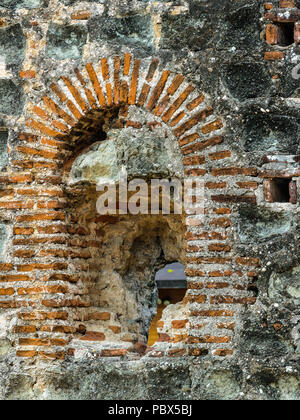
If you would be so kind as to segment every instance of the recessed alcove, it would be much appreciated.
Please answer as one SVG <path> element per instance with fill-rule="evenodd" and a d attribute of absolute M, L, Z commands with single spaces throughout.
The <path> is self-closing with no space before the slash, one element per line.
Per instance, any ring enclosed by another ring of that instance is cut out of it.
<path fill-rule="evenodd" d="M 277 31 L 277 44 L 281 46 L 288 46 L 293 44 L 294 42 L 294 34 L 295 24 L 292 22 L 285 22 L 283 23 L 276 23 Z"/>
<path fill-rule="evenodd" d="M 73 348 L 88 348 L 92 345 L 95 350 L 105 347 L 113 348 L 130 349 L 136 344 L 143 345 L 146 350 L 151 322 L 157 313 L 157 303 L 159 298 L 168 298 L 171 292 L 170 303 L 177 303 L 182 301 L 187 288 L 180 288 L 174 295 L 172 287 L 161 292 L 155 279 L 155 273 L 169 263 L 180 261 L 183 268 L 185 249 L 183 243 L 184 230 L 181 215 L 164 216 L 160 215 L 125 215 L 116 217 L 106 216 L 99 216 L 89 220 L 83 225 L 77 227 L 88 232 L 99 241 L 99 247 L 90 249 L 89 259 L 87 263 L 87 274 L 83 280 L 84 289 L 83 293 L 89 299 L 89 307 L 77 309 L 75 316 L 76 333 L 71 344 Z M 177 316 L 175 310 L 173 319 L 180 319 L 180 310 Z"/>
<path fill-rule="evenodd" d="M 272 203 L 286 203 L 297 204 L 297 187 L 295 182 L 290 178 L 273 178 L 264 182 L 264 190 L 265 200 Z"/>
<path fill-rule="evenodd" d="M 172 132 L 166 125 L 153 121 L 153 117 L 145 110 L 129 107 L 125 113 L 123 109 L 113 109 L 108 114 L 90 113 L 72 133 L 73 141 L 82 143 L 81 134 L 86 147 L 78 150 L 65 166 L 64 171 L 70 203 L 69 217 L 74 223 L 72 242 L 74 252 L 78 252 L 84 259 L 85 272 L 80 283 L 83 294 L 89 305 L 77 309 L 74 314 L 76 332 L 70 345 L 75 348 L 107 348 L 130 349 L 136 345 L 147 348 L 150 325 L 157 312 L 157 301 L 161 296 L 155 277 L 156 273 L 165 266 L 175 261 L 180 262 L 184 286 L 171 303 L 176 304 L 183 300 L 186 290 L 186 281 L 184 277 L 184 214 L 174 214 L 174 205 L 172 193 L 170 199 L 170 214 L 163 214 L 160 202 L 158 214 L 131 213 L 129 205 L 133 192 L 126 198 L 127 202 L 121 202 L 120 192 L 123 170 L 127 173 L 126 188 L 128 182 L 138 179 L 144 181 L 149 189 L 144 199 L 148 201 L 149 211 L 152 206 L 150 188 L 152 179 L 180 180 L 184 176 L 179 147 Z M 107 184 L 116 186 L 116 211 L 108 210 L 107 214 L 100 214 L 97 205 L 104 190 L 97 188 Z M 176 307 L 174 313 L 167 318 L 180 319 L 180 314 L 176 317 Z M 129 214 L 123 214 L 121 210 L 125 205 Z"/>

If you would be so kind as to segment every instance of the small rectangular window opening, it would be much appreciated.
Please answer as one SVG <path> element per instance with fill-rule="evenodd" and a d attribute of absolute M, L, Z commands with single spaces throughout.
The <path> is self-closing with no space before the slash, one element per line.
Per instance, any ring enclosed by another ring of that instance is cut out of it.
<path fill-rule="evenodd" d="M 269 202 L 276 203 L 288 203 L 297 204 L 297 189 L 296 182 L 291 179 L 277 178 L 265 181 L 264 186 L 264 190 L 265 200 Z"/>
<path fill-rule="evenodd" d="M 277 44 L 281 46 L 288 46 L 293 44 L 294 42 L 294 36 L 295 24 L 292 22 L 287 22 L 283 23 L 278 23 L 276 24 L 277 28 Z"/>

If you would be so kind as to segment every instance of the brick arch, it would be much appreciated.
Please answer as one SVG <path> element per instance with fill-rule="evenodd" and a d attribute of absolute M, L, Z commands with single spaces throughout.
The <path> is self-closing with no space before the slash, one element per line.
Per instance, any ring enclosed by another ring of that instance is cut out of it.
<path fill-rule="evenodd" d="M 44 95 L 39 104 L 35 104 L 29 107 L 29 116 L 26 121 L 26 126 L 35 132 L 39 132 L 41 138 L 45 137 L 59 140 L 70 133 L 90 111 L 95 110 L 99 111 L 123 105 L 141 107 L 152 113 L 155 119 L 169 125 L 178 139 L 183 155 L 188 155 L 192 151 L 202 150 L 204 146 L 212 146 L 221 142 L 221 137 L 211 139 L 211 133 L 223 127 L 222 121 L 213 116 L 213 110 L 207 103 L 204 95 L 185 80 L 182 74 L 172 75 L 169 70 L 158 71 L 159 60 L 153 59 L 148 69 L 141 69 L 143 60 L 133 58 L 130 54 L 125 54 L 123 60 L 119 57 L 114 57 L 110 66 L 109 59 L 103 57 L 98 64 L 87 63 L 82 69 L 75 68 L 73 75 L 61 76 L 60 83 L 51 83 L 48 94 Z M 204 141 L 209 138 L 209 144 L 195 145 L 196 140 Z M 46 139 L 40 145 L 47 146 Z M 192 150 L 185 147 L 191 143 Z"/>
<path fill-rule="evenodd" d="M 19 299 L 12 304 L 18 307 L 18 319 L 14 331 L 18 346 L 17 354 L 22 357 L 39 355 L 48 358 L 64 358 L 69 338 L 75 331 L 71 323 L 73 308 L 88 306 L 82 287 L 78 287 L 78 276 L 69 272 L 68 263 L 63 261 L 66 255 L 60 245 L 64 234 L 80 236 L 86 234 L 66 220 L 63 198 L 67 191 L 61 187 L 62 164 L 74 153 L 76 144 L 87 142 L 101 127 L 89 120 L 119 108 L 126 114 L 126 108 L 132 106 L 141 107 L 152 113 L 155 123 L 159 121 L 169 126 L 177 139 L 181 152 L 186 177 L 206 177 L 210 204 L 205 223 L 200 223 L 193 215 L 186 218 L 186 270 L 190 292 L 191 314 L 189 334 L 185 343 L 174 344 L 168 355 L 186 355 L 199 356 L 208 354 L 210 349 L 215 356 L 232 355 L 232 331 L 234 327 L 234 305 L 252 303 L 256 300 L 248 294 L 245 285 L 256 273 L 257 260 L 234 255 L 229 244 L 231 222 L 230 217 L 230 205 L 239 201 L 253 202 L 255 197 L 246 193 L 243 197 L 212 193 L 223 188 L 224 181 L 215 182 L 217 176 L 255 176 L 251 168 L 219 168 L 211 170 L 207 163 L 231 158 L 231 151 L 220 148 L 223 142 L 222 132 L 223 126 L 222 119 L 215 116 L 204 95 L 186 81 L 182 74 L 173 75 L 169 70 L 159 71 L 159 60 L 153 59 L 150 63 L 133 57 L 127 52 L 123 57 L 103 58 L 97 63 L 89 63 L 79 69 L 74 69 L 74 74 L 62 76 L 60 80 L 52 83 L 40 103 L 29 105 L 26 132 L 19 134 L 20 142 L 13 151 L 19 155 L 14 164 L 23 169 L 23 179 L 16 180 L 22 198 L 27 201 L 14 216 L 14 228 L 12 274 L 17 270 L 21 287 L 16 283 L 15 290 L 24 300 Z M 77 266 L 84 272 L 85 260 L 89 258 L 89 249 L 68 253 L 68 257 L 81 259 Z M 230 287 L 230 281 L 240 287 L 240 291 L 224 296 L 223 289 Z M 102 355 L 124 356 L 123 350 L 116 351 Z M 53 244 L 53 250 L 49 253 L 42 244 Z M 33 185 L 21 188 L 19 183 L 32 181 Z M 101 245 L 95 241 L 86 244 L 92 248 Z M 96 315 L 105 318 L 108 314 Z M 211 332 L 202 332 L 203 327 Z"/>

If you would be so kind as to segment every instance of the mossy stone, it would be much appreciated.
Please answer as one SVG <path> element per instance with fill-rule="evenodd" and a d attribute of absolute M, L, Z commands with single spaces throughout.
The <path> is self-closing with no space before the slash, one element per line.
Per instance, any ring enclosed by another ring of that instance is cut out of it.
<path fill-rule="evenodd" d="M 1 0 L 1 6 L 6 8 L 10 10 L 16 10 L 22 8 L 28 9 L 32 9 L 37 8 L 41 6 L 43 2 L 43 0 Z"/>
<path fill-rule="evenodd" d="M 250 152 L 262 151 L 267 152 L 277 152 L 289 154 L 297 154 L 298 146 L 299 125 L 295 118 L 280 114 L 267 114 L 257 113 L 248 116 L 245 123 L 244 132 L 242 136 L 242 140 L 245 151 Z"/>
<path fill-rule="evenodd" d="M 0 79 L 0 113 L 11 115 L 20 115 L 23 110 L 25 102 L 25 97 L 23 88 L 15 84 L 12 80 L 8 79 Z"/>
<path fill-rule="evenodd" d="M 51 24 L 48 31 L 47 36 L 47 42 L 46 53 L 47 57 L 57 59 L 55 60 L 76 59 L 80 59 L 82 56 L 84 46 L 86 42 L 87 35 L 86 30 L 82 26 L 76 25 L 70 25 L 68 26 L 55 24 Z"/>
<path fill-rule="evenodd" d="M 223 72 L 223 81 L 225 85 L 229 90 L 233 97 L 237 99 L 242 100 L 264 96 L 268 95 L 271 87 L 271 83 L 269 75 L 266 73 L 265 68 L 261 65 L 253 63 L 233 64 L 226 66 Z"/>
<path fill-rule="evenodd" d="M 26 38 L 24 34 L 20 25 L 16 24 L 17 25 L 10 26 L 6 28 L 0 28 L 0 56 L 4 57 L 6 65 L 20 65 L 24 59 L 25 54 L 26 42 Z"/>
<path fill-rule="evenodd" d="M 89 21 L 89 32 L 91 40 L 102 41 L 111 41 L 115 40 L 126 45 L 138 45 L 151 48 L 151 50 L 154 46 L 155 33 L 152 19 L 150 15 L 143 15 L 145 16 L 136 15 L 122 18 L 113 18 L 95 17 Z"/>

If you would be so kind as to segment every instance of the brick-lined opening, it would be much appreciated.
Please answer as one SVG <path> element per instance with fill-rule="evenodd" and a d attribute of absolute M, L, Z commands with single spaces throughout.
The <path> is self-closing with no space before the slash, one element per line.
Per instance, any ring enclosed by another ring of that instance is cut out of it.
<path fill-rule="evenodd" d="M 265 6 L 266 10 L 265 19 L 269 22 L 266 27 L 266 40 L 269 45 L 281 47 L 285 47 L 293 45 L 294 43 L 298 44 L 300 41 L 299 31 L 300 25 L 300 11 L 295 6 L 295 2 L 291 1 L 284 2 L 280 2 L 277 8 L 275 3 L 266 3 Z M 284 51 L 270 51 L 265 54 L 265 59 L 269 60 L 284 59 Z"/>
<path fill-rule="evenodd" d="M 264 181 L 264 194 L 266 202 L 275 203 L 286 203 L 297 204 L 297 186 L 296 182 L 289 178 L 276 178 Z"/>
<path fill-rule="evenodd" d="M 277 45 L 282 46 L 288 46 L 294 44 L 295 26 L 294 22 L 285 22 L 283 23 L 278 23 L 271 25 L 268 26 L 267 31 L 267 41 L 268 43 Z"/>
<path fill-rule="evenodd" d="M 127 117 L 135 109 L 144 109 L 148 116 L 145 123 L 147 130 L 166 129 L 180 148 L 186 178 L 202 177 L 205 183 L 208 204 L 204 221 L 195 216 L 187 216 L 183 223 L 185 227 L 185 263 L 188 286 L 186 301 L 190 307 L 190 318 L 186 331 L 180 338 L 162 343 L 160 349 L 152 353 L 152 357 L 189 355 L 200 356 L 211 353 L 216 356 L 233 355 L 233 334 L 236 315 L 240 306 L 255 303 L 255 297 L 249 286 L 257 276 L 256 268 L 260 261 L 245 255 L 236 255 L 232 247 L 231 221 L 231 207 L 237 203 L 256 203 L 255 191 L 258 186 L 257 169 L 238 167 L 231 160 L 232 152 L 225 147 L 222 135 L 223 121 L 215 116 L 205 97 L 181 75 L 172 75 L 169 70 L 160 71 L 156 58 L 149 63 L 134 58 L 128 53 L 123 58 L 101 59 L 99 63 L 89 63 L 81 69 L 75 69 L 74 75 L 63 76 L 59 81 L 53 82 L 39 104 L 27 107 L 31 117 L 26 120 L 27 131 L 19 134 L 19 141 L 11 152 L 13 157 L 12 166 L 14 173 L 3 177 L 9 191 L 5 207 L 11 215 L 14 225 L 11 261 L 1 264 L 3 286 L 1 306 L 14 321 L 14 331 L 18 356 L 25 357 L 64 358 L 66 354 L 73 355 L 72 339 L 86 333 L 84 322 L 95 321 L 79 318 L 78 314 L 85 314 L 90 304 L 89 282 L 94 249 L 101 250 L 101 226 L 97 237 L 97 222 L 113 225 L 112 219 L 90 220 L 94 230 L 91 238 L 86 216 L 83 224 L 75 209 L 85 204 L 79 189 L 65 183 L 65 177 L 77 156 L 91 143 L 96 134 L 103 141 L 107 124 L 120 128 L 143 129 L 144 123 Z M 101 349 L 100 356 L 128 356 L 128 348 L 113 347 Z M 103 312 L 94 316 L 97 322 L 110 322 L 109 316 Z M 227 178 L 235 180 L 234 188 L 227 194 L 222 193 L 227 185 Z"/>

